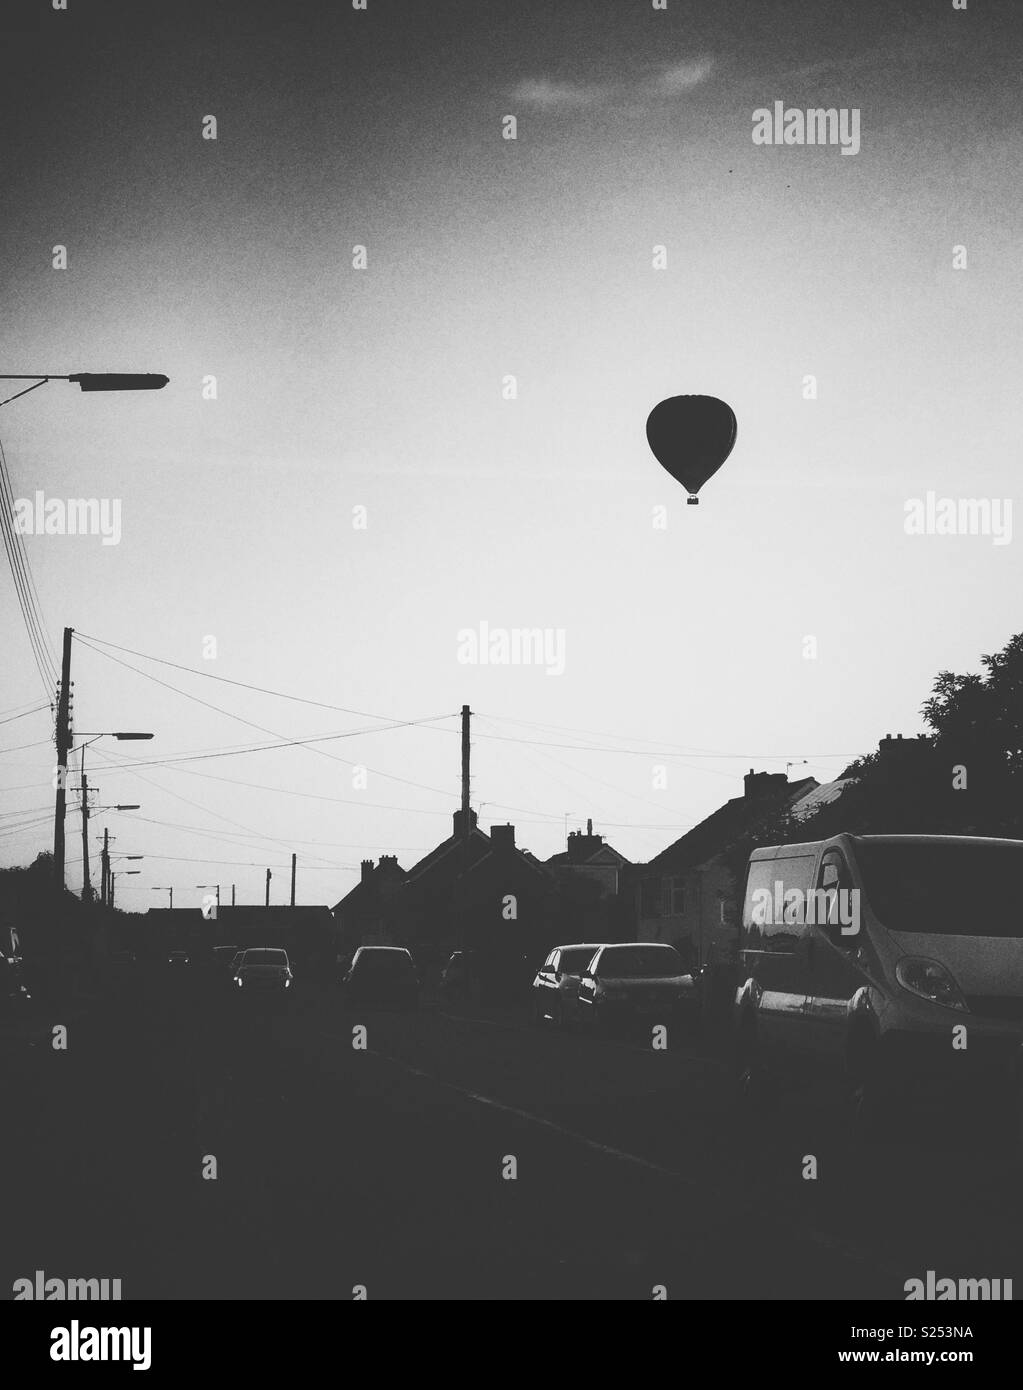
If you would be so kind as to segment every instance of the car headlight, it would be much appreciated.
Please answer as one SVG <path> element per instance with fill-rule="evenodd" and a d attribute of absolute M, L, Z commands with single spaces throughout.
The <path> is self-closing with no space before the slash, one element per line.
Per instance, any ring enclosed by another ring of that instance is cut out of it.
<path fill-rule="evenodd" d="M 236 977 L 235 982 L 238 987 L 242 987 L 243 981 L 240 977 Z"/>
<path fill-rule="evenodd" d="M 939 962 L 928 958 L 904 957 L 896 965 L 896 977 L 900 985 L 917 996 L 946 1007 L 968 1012 L 968 1007 L 956 982 L 946 967 Z"/>
<path fill-rule="evenodd" d="M 291 982 L 290 978 L 284 978 L 284 987 L 286 988 L 290 987 Z"/>

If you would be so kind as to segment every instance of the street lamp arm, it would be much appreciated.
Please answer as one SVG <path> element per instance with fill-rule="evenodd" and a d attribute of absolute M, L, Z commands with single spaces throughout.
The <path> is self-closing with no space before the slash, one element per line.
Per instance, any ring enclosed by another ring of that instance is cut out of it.
<path fill-rule="evenodd" d="M 45 384 L 49 377 L 34 381 L 34 384 L 19 391 L 1 401 L 0 406 L 5 405 L 27 394 Z"/>
<path fill-rule="evenodd" d="M 62 380 L 78 384 L 83 392 L 150 390 L 160 390 L 170 382 L 166 374 L 146 373 L 6 374 L 0 372 L 0 380 L 31 380 L 34 384 L 1 401 L 0 405 L 4 405 L 52 380 Z"/>

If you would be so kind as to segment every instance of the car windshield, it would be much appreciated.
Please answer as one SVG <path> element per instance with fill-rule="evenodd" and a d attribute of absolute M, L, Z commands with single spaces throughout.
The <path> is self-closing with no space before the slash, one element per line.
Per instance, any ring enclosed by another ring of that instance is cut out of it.
<path fill-rule="evenodd" d="M 596 951 L 592 948 L 585 948 L 581 950 L 563 950 L 561 954 L 559 968 L 564 973 L 582 975 Z"/>
<path fill-rule="evenodd" d="M 598 967 L 599 975 L 604 978 L 657 978 L 684 974 L 681 958 L 673 947 L 666 946 L 630 946 L 603 952 Z"/>
<path fill-rule="evenodd" d="M 860 841 L 856 849 L 868 903 L 883 925 L 893 931 L 981 937 L 1023 937 L 1023 923 L 1018 910 L 1019 887 L 1023 873 L 1023 846 L 976 843 L 910 843 Z"/>
<path fill-rule="evenodd" d="M 392 972 L 409 971 L 413 968 L 411 958 L 403 951 L 397 950 L 380 950 L 363 953 L 355 964 L 359 970 L 371 970 L 375 972 Z"/>
<path fill-rule="evenodd" d="M 288 962 L 286 953 L 282 950 L 262 949 L 250 949 L 245 952 L 242 962 L 245 965 L 265 965 L 286 966 Z"/>

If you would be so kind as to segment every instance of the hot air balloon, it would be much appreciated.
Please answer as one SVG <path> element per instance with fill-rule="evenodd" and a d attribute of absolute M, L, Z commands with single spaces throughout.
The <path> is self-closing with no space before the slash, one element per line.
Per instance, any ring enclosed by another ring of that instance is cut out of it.
<path fill-rule="evenodd" d="M 651 412 L 646 423 L 646 435 L 650 449 L 661 464 L 690 494 L 686 500 L 689 505 L 698 505 L 697 492 L 728 458 L 737 437 L 737 421 L 731 407 L 717 398 L 700 395 L 679 395 L 661 401 Z"/>

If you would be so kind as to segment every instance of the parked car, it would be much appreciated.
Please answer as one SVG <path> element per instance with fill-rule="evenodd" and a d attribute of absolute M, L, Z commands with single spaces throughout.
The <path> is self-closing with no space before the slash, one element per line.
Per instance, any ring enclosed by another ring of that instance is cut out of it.
<path fill-rule="evenodd" d="M 210 978 L 215 985 L 222 986 L 230 982 L 234 974 L 236 958 L 239 965 L 241 952 L 237 946 L 231 945 L 213 947 L 209 954 Z"/>
<path fill-rule="evenodd" d="M 448 999 L 465 999 L 469 996 L 470 986 L 470 964 L 467 951 L 456 950 L 451 953 L 441 972 L 440 979 L 441 993 Z"/>
<path fill-rule="evenodd" d="M 169 952 L 167 959 L 168 964 L 175 967 L 181 967 L 190 965 L 190 956 L 186 951 L 180 950 Z"/>
<path fill-rule="evenodd" d="M 281 996 L 293 985 L 293 977 L 287 952 L 279 948 L 248 948 L 242 954 L 242 959 L 233 976 L 235 989 L 244 997 L 272 995 Z"/>
<path fill-rule="evenodd" d="M 412 956 L 407 949 L 398 947 L 364 946 L 356 951 L 342 982 L 346 999 L 352 1003 L 415 1009 L 419 1004 L 419 979 Z"/>
<path fill-rule="evenodd" d="M 0 955 L 0 1007 L 9 1010 L 16 1010 L 29 1003 L 32 997 L 23 975 L 21 957 Z"/>
<path fill-rule="evenodd" d="M 806 1084 L 817 1077 L 851 1101 L 862 1130 L 882 1133 L 908 1099 L 929 1093 L 947 1102 L 951 1087 L 981 1085 L 1002 1090 L 1017 1105 L 1017 1065 L 1023 1043 L 1023 921 L 1019 913 L 1019 886 L 1023 878 L 1023 841 L 958 836 L 841 834 L 823 841 L 758 849 L 749 857 L 740 944 L 741 982 L 736 1001 L 736 1051 L 743 1092 L 755 1096 L 771 1078 L 786 1076 Z"/>
<path fill-rule="evenodd" d="M 698 1018 L 699 994 L 697 982 L 674 947 L 666 943 L 629 943 L 600 946 L 580 979 L 577 994 L 577 1015 L 581 1023 L 595 1032 L 643 1022 L 653 1025 L 683 1022 L 691 1024 Z"/>
<path fill-rule="evenodd" d="M 531 990 L 530 1011 L 533 1021 L 540 1023 L 550 1022 L 556 1027 L 578 1016 L 578 997 L 580 981 L 593 957 L 600 947 L 600 943 L 557 946 L 551 950 L 535 976 Z"/>

